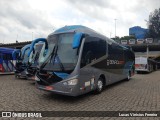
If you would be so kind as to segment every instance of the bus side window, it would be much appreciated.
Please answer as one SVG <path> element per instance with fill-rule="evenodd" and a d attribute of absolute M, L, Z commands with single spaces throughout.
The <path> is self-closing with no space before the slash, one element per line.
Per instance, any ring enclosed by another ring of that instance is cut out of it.
<path fill-rule="evenodd" d="M 114 43 L 111 44 L 113 45 L 108 45 L 108 51 L 110 58 L 110 59 L 119 60 L 123 60 L 123 55 L 124 57 L 123 52 L 123 48 L 120 46 Z"/>
<path fill-rule="evenodd" d="M 3 59 L 1 52 L 0 55 L 0 65 L 2 63 Z"/>
<path fill-rule="evenodd" d="M 93 37 L 87 37 L 85 40 L 84 44 L 83 49 L 81 60 L 81 67 L 83 67 L 88 64 L 91 63 L 91 62 L 96 60 L 105 55 L 106 55 L 106 47 L 107 49 L 106 41 L 99 38 Z"/>

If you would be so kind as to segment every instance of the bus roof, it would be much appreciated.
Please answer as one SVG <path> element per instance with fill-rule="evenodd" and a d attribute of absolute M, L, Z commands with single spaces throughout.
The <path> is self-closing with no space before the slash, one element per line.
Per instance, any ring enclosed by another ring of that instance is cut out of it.
<path fill-rule="evenodd" d="M 12 54 L 12 52 L 16 49 L 10 48 L 0 47 L 0 53 L 7 53 L 10 54 L 8 53 Z"/>
<path fill-rule="evenodd" d="M 22 48 L 21 49 L 22 53 L 20 54 L 23 56 L 28 48 L 29 50 L 31 45 L 32 44 L 28 44 L 26 45 Z"/>
<path fill-rule="evenodd" d="M 69 33 L 74 32 L 76 32 L 85 33 L 92 36 L 101 38 L 106 40 L 110 43 L 117 43 L 118 45 L 118 43 L 111 39 L 110 39 L 107 37 L 97 32 L 92 29 L 89 28 L 85 26 L 79 25 L 73 25 L 69 26 L 65 26 L 59 29 L 58 29 L 49 35 L 50 36 L 51 35 L 65 33 L 71 32 Z"/>
<path fill-rule="evenodd" d="M 6 50 L 11 51 L 15 50 L 12 48 L 10 48 L 0 47 L 0 51 Z"/>

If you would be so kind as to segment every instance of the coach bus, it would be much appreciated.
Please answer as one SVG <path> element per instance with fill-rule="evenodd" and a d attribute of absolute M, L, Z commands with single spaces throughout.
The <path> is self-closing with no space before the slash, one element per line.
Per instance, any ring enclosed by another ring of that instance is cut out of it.
<path fill-rule="evenodd" d="M 15 63 L 16 59 L 15 56 L 13 59 L 12 54 L 15 49 L 9 48 L 0 47 L 0 74 L 14 74 L 15 67 Z"/>
<path fill-rule="evenodd" d="M 35 80 L 35 75 L 37 68 L 39 56 L 41 50 L 44 43 L 47 44 L 47 42 L 45 38 L 37 38 L 39 39 L 34 39 L 36 40 L 32 41 L 29 52 L 28 53 L 28 57 L 29 57 L 27 70 L 28 74 L 27 75 L 27 79 L 34 80 Z"/>
<path fill-rule="evenodd" d="M 157 69 L 157 62 L 154 60 L 150 58 L 144 57 L 136 57 L 135 60 L 135 70 L 137 73 L 144 72 L 150 73 L 150 72 L 158 70 Z"/>
<path fill-rule="evenodd" d="M 27 78 L 27 73 L 28 75 L 27 70 L 28 62 L 29 56 L 28 58 L 28 53 L 30 49 L 30 44 L 27 45 L 26 45 L 22 48 L 21 49 L 21 50 L 17 52 L 18 51 L 14 51 L 14 53 L 12 55 L 13 57 L 15 52 L 16 53 L 19 54 L 17 61 L 16 59 L 16 64 L 15 77 L 20 78 Z"/>
<path fill-rule="evenodd" d="M 116 82 L 125 79 L 129 80 L 134 73 L 134 69 L 135 57 L 134 52 L 125 47 L 120 45 L 114 41 L 106 37 L 87 27 L 79 25 L 74 25 L 72 26 L 66 26 L 59 29 L 50 34 L 47 38 L 48 47 L 44 44 L 41 51 L 39 59 L 39 64 L 38 66 L 35 81 L 36 79 L 36 87 L 43 90 L 48 91 L 54 92 L 54 93 L 72 96 L 76 96 L 87 93 L 94 90 L 94 93 L 101 93 L 105 86 Z"/>

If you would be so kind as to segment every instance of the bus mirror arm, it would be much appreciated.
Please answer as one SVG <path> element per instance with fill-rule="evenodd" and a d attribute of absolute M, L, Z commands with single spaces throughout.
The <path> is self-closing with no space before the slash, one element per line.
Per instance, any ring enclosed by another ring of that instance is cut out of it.
<path fill-rule="evenodd" d="M 32 41 L 29 52 L 28 51 L 28 55 L 29 57 L 32 51 L 33 51 L 34 47 L 35 44 L 41 41 L 41 42 L 45 42 L 46 46 L 45 45 L 45 49 L 48 49 L 48 44 L 46 39 L 44 38 L 39 38 L 35 39 L 34 41 Z"/>

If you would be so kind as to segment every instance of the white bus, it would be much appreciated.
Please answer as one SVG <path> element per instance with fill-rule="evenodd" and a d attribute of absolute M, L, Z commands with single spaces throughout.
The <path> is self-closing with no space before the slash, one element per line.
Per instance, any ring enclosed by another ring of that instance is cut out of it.
<path fill-rule="evenodd" d="M 146 57 L 138 57 L 136 58 L 135 59 L 135 71 L 140 72 L 140 71 L 143 72 L 151 72 L 155 70 L 157 70 L 157 64 L 155 60 L 150 59 Z"/>

